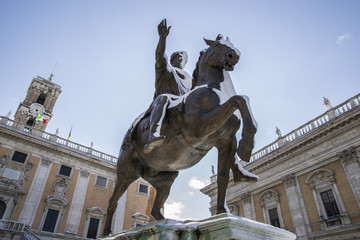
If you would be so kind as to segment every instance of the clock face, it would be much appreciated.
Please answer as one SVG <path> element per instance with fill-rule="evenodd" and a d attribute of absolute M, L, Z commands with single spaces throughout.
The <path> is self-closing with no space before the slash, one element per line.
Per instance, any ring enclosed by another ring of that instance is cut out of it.
<path fill-rule="evenodd" d="M 30 112 L 33 116 L 37 116 L 40 112 L 41 116 L 45 111 L 44 107 L 40 104 L 38 103 L 34 103 L 30 105 Z"/>

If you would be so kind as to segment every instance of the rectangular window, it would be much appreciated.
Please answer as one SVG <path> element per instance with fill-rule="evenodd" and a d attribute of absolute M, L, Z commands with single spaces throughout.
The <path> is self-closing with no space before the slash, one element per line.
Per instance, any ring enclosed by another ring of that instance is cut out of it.
<path fill-rule="evenodd" d="M 15 151 L 12 157 L 12 161 L 15 161 L 20 163 L 24 163 L 26 159 L 27 155 L 27 154 L 21 152 Z"/>
<path fill-rule="evenodd" d="M 139 184 L 139 193 L 148 194 L 148 186 L 143 184 Z"/>
<path fill-rule="evenodd" d="M 51 209 L 48 209 L 47 215 L 43 226 L 42 231 L 53 232 L 54 232 L 57 220 L 59 213 L 59 211 Z"/>
<path fill-rule="evenodd" d="M 97 177 L 96 186 L 105 187 L 106 187 L 106 183 L 107 179 L 99 176 Z"/>
<path fill-rule="evenodd" d="M 270 224 L 273 226 L 280 228 L 280 223 L 278 215 L 277 208 L 272 208 L 274 209 L 271 209 L 267 212 L 269 212 Z"/>
<path fill-rule="evenodd" d="M 90 220 L 87 234 L 87 238 L 96 239 L 97 237 L 97 233 L 99 225 L 99 219 L 94 218 L 90 218 Z"/>
<path fill-rule="evenodd" d="M 336 201 L 333 194 L 332 190 L 331 189 L 320 193 L 324 206 L 327 216 L 327 217 L 331 217 L 336 216 L 340 214 Z"/>
<path fill-rule="evenodd" d="M 66 176 L 67 176 L 69 177 L 71 173 L 72 168 L 64 165 L 61 165 L 59 172 L 59 174 Z"/>

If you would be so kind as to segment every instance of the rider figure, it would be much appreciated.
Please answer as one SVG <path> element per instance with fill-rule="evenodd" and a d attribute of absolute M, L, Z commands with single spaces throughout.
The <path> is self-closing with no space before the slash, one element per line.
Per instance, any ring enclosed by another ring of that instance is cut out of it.
<path fill-rule="evenodd" d="M 166 38 L 170 31 L 171 26 L 167 27 L 166 19 L 164 19 L 158 26 L 159 41 L 156 49 L 155 80 L 155 86 L 154 101 L 151 107 L 152 109 L 150 117 L 150 127 L 148 141 L 144 148 L 144 152 L 148 153 L 152 151 L 154 147 L 161 146 L 165 139 L 165 136 L 160 135 L 162 120 L 164 119 L 165 113 L 170 101 L 170 97 L 165 94 L 171 94 L 179 96 L 184 94 L 191 90 L 192 79 L 188 73 L 183 70 L 187 61 L 187 53 L 184 51 L 179 51 L 172 54 L 170 60 L 170 64 L 169 64 L 165 53 L 166 43 Z"/>

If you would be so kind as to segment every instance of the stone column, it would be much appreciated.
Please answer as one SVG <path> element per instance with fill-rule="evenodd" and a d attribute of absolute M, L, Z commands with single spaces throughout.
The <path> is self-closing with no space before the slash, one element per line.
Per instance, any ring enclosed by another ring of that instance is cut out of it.
<path fill-rule="evenodd" d="M 65 232 L 68 234 L 76 235 L 78 231 L 78 229 L 82 215 L 83 208 L 89 181 L 89 173 L 87 170 L 82 169 L 80 172 L 76 185 L 72 201 L 69 212 L 68 218 L 66 224 Z"/>
<path fill-rule="evenodd" d="M 345 171 L 347 178 L 349 182 L 358 205 L 360 208 L 360 174 L 359 157 L 358 155 L 355 147 L 351 147 L 351 148 L 345 150 L 337 154 Z"/>
<path fill-rule="evenodd" d="M 48 158 L 42 158 L 37 169 L 30 188 L 28 194 L 26 198 L 25 203 L 19 218 L 19 222 L 21 222 L 26 225 L 31 226 L 35 217 L 36 212 L 45 186 L 46 185 L 48 176 L 52 165 L 52 161 Z"/>
<path fill-rule="evenodd" d="M 244 212 L 244 217 L 246 218 L 255 220 L 254 217 L 254 215 L 252 209 L 253 209 L 252 204 L 252 197 L 250 192 L 247 192 L 243 194 L 242 193 L 241 198 L 243 202 Z"/>
<path fill-rule="evenodd" d="M 306 229 L 306 224 L 305 220 L 308 219 L 305 209 L 303 201 L 299 195 L 298 193 L 297 186 L 297 180 L 294 174 L 291 173 L 281 178 L 284 183 L 286 192 L 286 194 L 293 224 L 295 229 L 296 235 L 297 235 L 299 240 L 302 239 L 307 239 L 306 234 L 307 236 Z"/>

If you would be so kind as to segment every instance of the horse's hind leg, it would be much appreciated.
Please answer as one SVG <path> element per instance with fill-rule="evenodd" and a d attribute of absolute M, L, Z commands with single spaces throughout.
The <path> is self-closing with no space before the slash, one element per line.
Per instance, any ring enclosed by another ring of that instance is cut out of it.
<path fill-rule="evenodd" d="M 229 137 L 220 141 L 216 146 L 218 150 L 218 163 L 217 186 L 218 190 L 217 203 L 217 214 L 224 213 L 226 212 L 225 205 L 225 201 L 226 189 L 228 185 L 229 179 L 229 175 L 230 169 L 233 163 L 236 149 L 236 139 L 234 136 L 233 138 Z"/>
<path fill-rule="evenodd" d="M 168 197 L 170 192 L 170 189 L 175 179 L 178 175 L 178 171 L 172 172 L 168 171 L 170 172 L 160 172 L 153 176 L 149 177 L 147 177 L 143 176 L 145 180 L 147 180 L 156 190 L 157 191 L 155 200 L 151 213 L 153 217 L 157 220 L 165 219 L 164 218 L 164 217 L 161 213 L 161 208 L 163 208 L 164 204 Z"/>
<path fill-rule="evenodd" d="M 109 201 L 109 204 L 107 210 L 107 214 L 106 221 L 104 229 L 103 236 L 108 236 L 111 232 L 111 226 L 113 215 L 117 207 L 118 201 L 123 194 L 127 189 L 130 184 L 140 177 L 142 170 L 142 165 L 138 163 L 136 159 L 136 155 L 134 151 L 132 146 L 130 146 L 129 149 L 123 150 L 120 154 L 118 161 L 117 168 L 117 177 L 118 181 L 117 182 L 112 196 Z"/>

